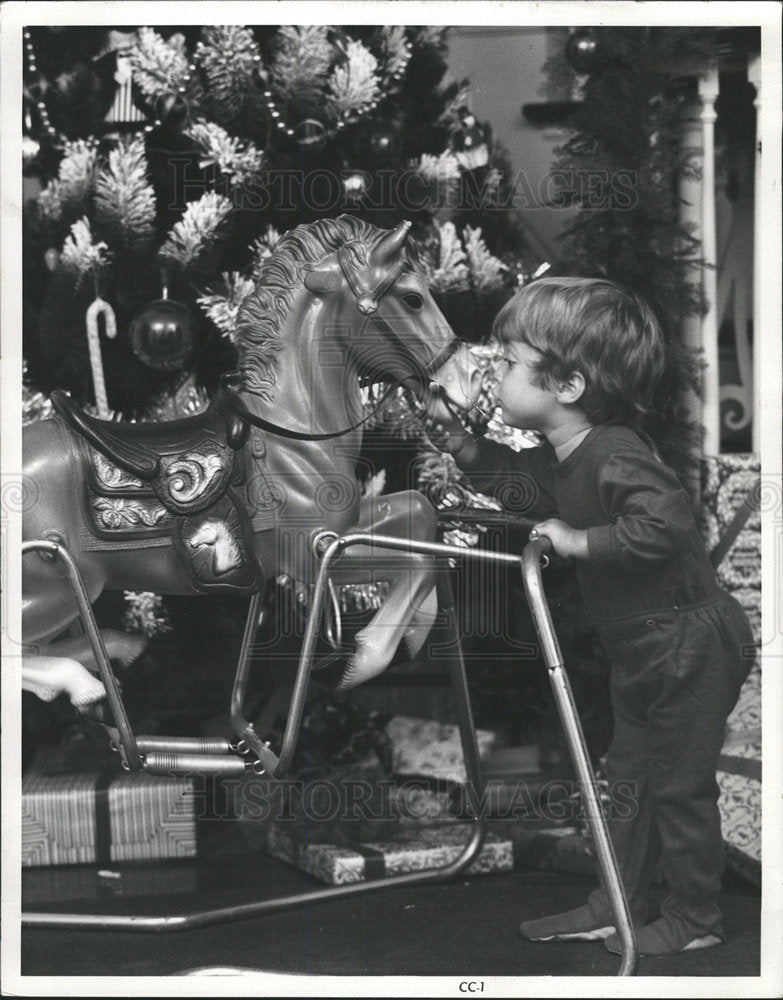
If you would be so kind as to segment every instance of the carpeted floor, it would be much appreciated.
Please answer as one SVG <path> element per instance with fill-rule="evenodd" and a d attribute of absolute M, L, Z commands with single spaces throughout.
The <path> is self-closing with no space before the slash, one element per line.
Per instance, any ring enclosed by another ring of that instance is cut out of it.
<path fill-rule="evenodd" d="M 392 889 L 382 887 L 364 896 L 321 902 L 238 922 L 164 934 L 25 929 L 22 936 L 22 974 L 28 976 L 164 976 L 212 966 L 231 966 L 283 973 L 354 976 L 429 975 L 514 976 L 615 976 L 620 962 L 599 943 L 535 944 L 523 940 L 516 929 L 521 920 L 580 905 L 596 882 L 591 876 L 522 869 L 505 873 L 459 878 L 451 882 Z M 35 910 L 171 913 L 227 905 L 307 890 L 309 877 L 264 855 L 229 853 L 192 861 L 117 866 L 121 879 L 99 879 L 94 868 L 28 870 L 24 876 L 24 908 Z M 757 888 L 727 872 L 722 899 L 728 941 L 720 947 L 659 959 L 640 959 L 640 976 L 759 976 L 760 898 Z"/>

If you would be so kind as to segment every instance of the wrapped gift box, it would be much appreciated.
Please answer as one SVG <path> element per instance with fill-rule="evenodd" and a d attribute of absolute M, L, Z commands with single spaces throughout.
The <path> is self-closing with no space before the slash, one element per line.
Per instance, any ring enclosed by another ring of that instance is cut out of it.
<path fill-rule="evenodd" d="M 353 782 L 354 795 L 349 782 L 340 792 L 337 784 L 326 785 L 332 793 L 331 802 L 317 796 L 311 801 L 305 796 L 294 803 L 287 796 L 286 782 L 269 780 L 258 776 L 249 776 L 234 797 L 235 811 L 240 830 L 248 846 L 254 850 L 267 850 L 268 829 L 275 824 L 283 828 L 287 825 L 306 823 L 311 841 L 328 839 L 337 826 L 343 838 L 353 841 L 385 839 L 401 829 L 436 823 L 456 823 L 466 818 L 464 785 L 421 777 L 403 778 L 398 782 L 368 769 L 365 787 L 359 788 Z M 324 805 L 330 806 L 327 813 L 319 808 Z M 300 789 L 306 793 L 307 786 L 302 782 Z"/>
<path fill-rule="evenodd" d="M 67 770 L 68 755 L 50 754 L 36 758 L 22 780 L 22 863 L 24 867 L 47 865 L 82 864 L 96 862 L 104 865 L 121 861 L 192 857 L 196 852 L 196 800 L 193 780 L 123 772 L 116 757 L 109 763 L 91 763 L 82 770 Z"/>
<path fill-rule="evenodd" d="M 399 715 L 391 718 L 385 728 L 392 745 L 392 769 L 396 775 L 421 775 L 465 784 L 467 777 L 458 726 L 422 719 Z M 477 730 L 477 739 L 480 759 L 487 757 L 496 743 L 496 733 L 484 730 Z"/>
<path fill-rule="evenodd" d="M 401 778 L 398 783 L 391 785 L 388 791 L 389 813 L 392 820 L 403 827 L 437 823 L 456 823 L 464 815 L 464 787 L 453 782 L 429 780 L 421 778 Z"/>
<path fill-rule="evenodd" d="M 269 830 L 268 849 L 273 856 L 296 866 L 329 884 L 343 884 L 444 866 L 457 858 L 471 831 L 471 824 L 460 824 L 408 828 L 383 841 L 342 846 L 336 844 L 308 842 L 300 830 L 274 824 Z M 468 869 L 466 875 L 511 870 L 513 866 L 513 848 L 511 840 L 488 833 L 479 856 Z"/>

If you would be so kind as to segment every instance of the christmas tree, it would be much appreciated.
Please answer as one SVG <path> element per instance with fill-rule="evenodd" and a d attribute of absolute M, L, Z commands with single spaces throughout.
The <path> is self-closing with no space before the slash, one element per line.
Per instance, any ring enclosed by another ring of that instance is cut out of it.
<path fill-rule="evenodd" d="M 504 188 L 507 171 L 502 150 L 470 111 L 470 87 L 447 74 L 447 29 L 442 27 L 294 26 L 31 28 L 25 31 L 24 169 L 35 194 L 26 203 L 24 221 L 24 340 L 27 420 L 49 415 L 47 393 L 63 387 L 81 404 L 115 419 L 167 420 L 204 409 L 222 373 L 235 367 L 234 326 L 241 301 L 254 289 L 262 265 L 283 233 L 302 222 L 348 213 L 387 228 L 410 219 L 433 291 L 456 333 L 483 345 L 497 310 L 541 262 L 527 258 L 524 239 Z M 362 466 L 366 493 L 420 487 L 439 506 L 498 506 L 468 489 L 451 458 L 434 450 L 405 396 L 390 396 L 367 426 Z M 103 615 L 112 626 L 125 610 L 125 627 L 161 637 L 172 621 L 171 642 L 185 631 L 176 622 L 186 612 L 177 598 L 128 593 L 104 604 Z M 173 658 L 157 649 L 124 679 L 127 694 L 150 679 L 181 707 L 211 687 L 212 672 L 197 685 L 179 680 L 179 661 L 161 682 L 161 665 Z M 482 531 L 455 527 L 448 536 L 460 544 L 482 544 Z M 491 380 L 493 350 L 486 346 L 480 362 Z M 477 426 L 486 425 L 491 407 L 486 396 Z M 377 595 L 356 595 L 370 607 Z M 497 435 L 512 433 L 493 420 Z M 214 665 L 230 676 L 231 663 Z M 139 694 L 142 713 L 149 696 Z M 225 705 L 224 691 L 213 710 Z"/>
<path fill-rule="evenodd" d="M 41 392 L 63 387 L 81 402 L 127 418 L 173 417 L 202 405 L 234 358 L 232 339 L 237 312 L 279 236 L 294 225 L 347 212 L 386 228 L 410 218 L 432 275 L 432 285 L 459 334 L 478 341 L 486 337 L 492 316 L 524 273 L 521 236 L 508 211 L 500 211 L 503 158 L 469 112 L 468 83 L 450 80 L 446 71 L 445 27 L 210 26 L 202 28 L 31 28 L 25 31 L 25 170 L 41 187 L 26 208 L 24 234 L 25 323 L 24 346 L 28 384 Z"/>

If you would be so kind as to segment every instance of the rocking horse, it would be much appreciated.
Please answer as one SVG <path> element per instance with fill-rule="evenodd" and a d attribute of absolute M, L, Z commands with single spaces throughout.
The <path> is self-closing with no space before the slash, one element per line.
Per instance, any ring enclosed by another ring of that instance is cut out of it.
<path fill-rule="evenodd" d="M 361 386 L 381 382 L 408 390 L 419 399 L 436 390 L 456 408 L 471 408 L 481 379 L 430 294 L 405 222 L 389 233 L 348 216 L 298 226 L 283 236 L 262 268 L 257 287 L 243 303 L 237 322 L 238 371 L 225 376 L 207 412 L 195 417 L 159 424 L 104 422 L 83 413 L 60 391 L 51 396 L 57 417 L 24 428 L 24 473 L 38 501 L 24 513 L 23 686 L 47 700 L 64 691 L 82 711 L 106 697 L 113 724 L 105 724 L 126 769 L 152 772 L 286 775 L 300 729 L 311 670 L 323 667 L 338 690 L 347 690 L 383 673 L 402 642 L 411 658 L 423 647 L 440 604 L 452 633 L 452 679 L 471 802 L 477 820 L 458 858 L 439 868 L 381 879 L 382 884 L 405 884 L 445 878 L 466 870 L 480 850 L 485 831 L 480 816 L 481 772 L 448 576 L 438 569 L 454 557 L 521 568 L 595 839 L 598 857 L 625 947 L 622 975 L 635 967 L 633 932 L 580 727 L 539 579 L 546 538 L 527 544 L 524 556 L 460 549 L 437 542 L 436 512 L 421 494 L 411 491 L 363 499 L 355 473 L 364 423 Z M 236 739 L 134 735 L 108 658 L 129 662 L 141 651 L 134 639 L 116 631 L 99 632 L 90 607 L 105 588 L 175 594 L 246 593 L 251 599 L 232 695 L 231 717 Z M 278 754 L 242 714 L 254 638 L 264 615 L 268 585 L 284 575 L 308 595 L 306 631 L 281 749 Z M 27 926 L 169 930 L 252 916 L 322 898 L 365 891 L 379 884 L 371 881 L 191 914 L 162 917 L 24 913 Z M 336 585 L 387 582 L 387 597 L 347 650 L 340 642 L 339 613 L 325 599 Z M 322 630 L 331 641 L 332 653 L 318 661 L 315 650 Z M 86 634 L 61 638 L 79 616 Z"/>
<path fill-rule="evenodd" d="M 107 588 L 152 591 L 165 594 L 256 593 L 281 574 L 301 585 L 315 577 L 324 541 L 354 529 L 432 541 L 436 530 L 435 512 L 421 495 L 412 491 L 376 498 L 362 498 L 355 473 L 362 437 L 361 385 L 385 381 L 422 395 L 436 382 L 456 406 L 469 408 L 480 379 L 430 294 L 404 222 L 391 233 L 345 215 L 299 227 L 285 235 L 265 263 L 256 290 L 243 305 L 237 324 L 238 372 L 226 377 L 208 410 L 199 416 L 160 424 L 103 422 L 81 412 L 62 391 L 51 395 L 57 417 L 24 429 L 24 472 L 40 501 L 24 515 L 23 538 L 46 540 L 64 548 L 76 564 L 90 604 Z M 388 581 L 388 596 L 351 651 L 337 651 L 344 659 L 334 686 L 344 691 L 384 671 L 402 640 L 411 656 L 422 646 L 436 613 L 434 560 L 423 556 L 389 557 L 378 564 L 378 554 L 365 549 L 350 553 L 333 574 L 333 584 Z M 23 626 L 27 647 L 22 684 L 46 699 L 66 690 L 75 704 L 83 706 L 102 696 L 101 684 L 82 665 L 94 666 L 88 638 L 56 640 L 77 616 L 63 566 L 46 550 L 24 561 Z M 119 658 L 132 656 L 131 640 L 112 632 L 105 643 Z"/>

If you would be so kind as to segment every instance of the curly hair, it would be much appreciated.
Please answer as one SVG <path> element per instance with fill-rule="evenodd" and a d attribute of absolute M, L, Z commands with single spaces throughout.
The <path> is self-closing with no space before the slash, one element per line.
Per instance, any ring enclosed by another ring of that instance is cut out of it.
<path fill-rule="evenodd" d="M 539 386 L 548 388 L 566 379 L 574 372 L 582 373 L 586 387 L 578 405 L 592 423 L 637 424 L 653 410 L 653 396 L 664 369 L 665 357 L 663 336 L 655 314 L 648 304 L 628 288 L 607 279 L 556 277 L 539 279 L 521 289 L 499 312 L 493 324 L 493 335 L 502 343 L 523 342 L 542 354 L 535 366 Z"/>

